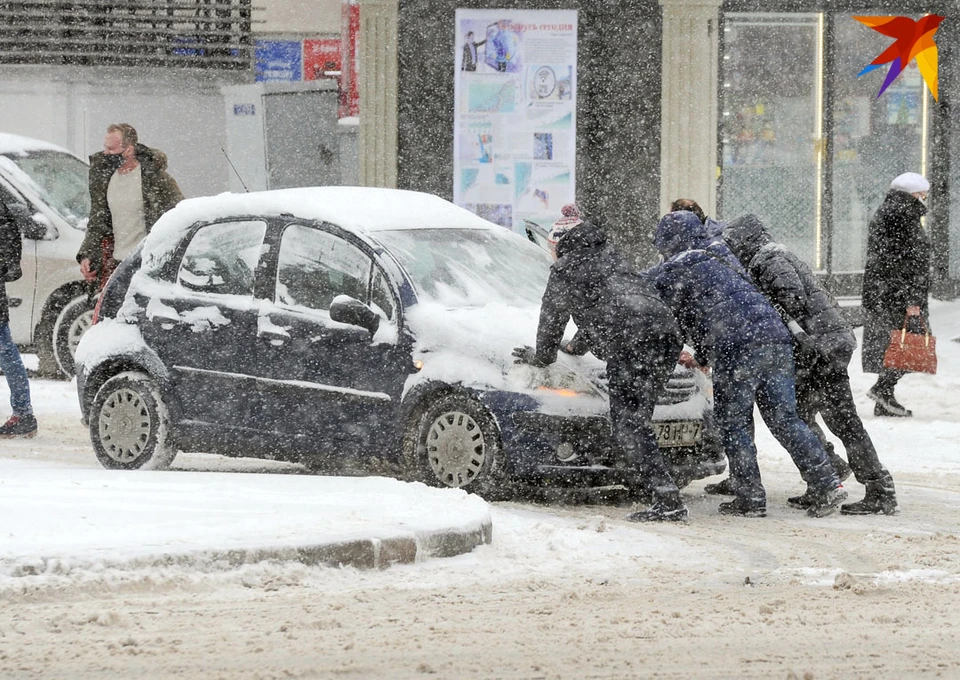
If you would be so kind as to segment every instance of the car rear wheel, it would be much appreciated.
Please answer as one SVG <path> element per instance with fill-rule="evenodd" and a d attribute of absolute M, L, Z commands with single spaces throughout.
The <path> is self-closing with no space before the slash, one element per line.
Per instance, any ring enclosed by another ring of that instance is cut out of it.
<path fill-rule="evenodd" d="M 37 350 L 40 362 L 40 374 L 48 376 L 69 379 L 75 375 L 75 359 L 76 349 L 82 336 L 92 325 L 94 302 L 86 295 L 80 295 L 68 300 L 65 304 L 52 310 L 44 321 L 39 333 Z"/>
<path fill-rule="evenodd" d="M 481 404 L 466 395 L 448 394 L 430 402 L 412 419 L 404 440 L 404 459 L 407 468 L 415 478 L 435 486 L 464 489 L 485 496 L 501 496 L 507 493 L 507 479 L 502 453 L 498 428 L 493 418 Z"/>
<path fill-rule="evenodd" d="M 108 379 L 98 391 L 93 403 L 89 417 L 91 439 L 97 458 L 104 467 L 110 469 L 165 469 L 171 464 L 177 452 L 169 440 L 169 415 L 156 382 L 146 374 L 139 372 L 125 372 Z"/>

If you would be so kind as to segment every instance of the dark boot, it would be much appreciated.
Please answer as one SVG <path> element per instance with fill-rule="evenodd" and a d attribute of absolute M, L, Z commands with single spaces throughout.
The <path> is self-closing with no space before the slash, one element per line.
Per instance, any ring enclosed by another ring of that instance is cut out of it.
<path fill-rule="evenodd" d="M 766 504 L 764 500 L 746 498 L 737 496 L 733 501 L 721 503 L 718 508 L 719 513 L 725 515 L 748 517 L 766 517 Z"/>
<path fill-rule="evenodd" d="M 838 487 L 812 494 L 813 503 L 807 510 L 807 515 L 811 517 L 824 517 L 833 513 L 838 510 L 842 502 L 847 499 L 848 494 L 840 485 Z"/>
<path fill-rule="evenodd" d="M 858 515 L 878 514 L 893 515 L 899 512 L 895 489 L 892 477 L 886 473 L 880 480 L 868 482 L 866 486 L 866 493 L 864 499 L 858 502 L 842 505 L 840 509 L 841 514 Z"/>
<path fill-rule="evenodd" d="M 720 482 L 712 484 L 707 484 L 704 488 L 705 494 L 716 495 L 735 495 L 732 487 L 732 483 L 729 477 Z"/>
<path fill-rule="evenodd" d="M 658 496 L 647 510 L 633 513 L 627 516 L 626 520 L 637 522 L 685 521 L 688 516 L 688 511 L 679 493 L 675 492 Z"/>
<path fill-rule="evenodd" d="M 887 388 L 878 383 L 868 390 L 867 396 L 875 402 L 874 415 L 880 417 L 912 417 L 912 411 L 904 407 L 895 399 L 892 388 Z"/>
<path fill-rule="evenodd" d="M 35 436 L 38 428 L 36 419 L 32 414 L 25 416 L 12 416 L 2 425 L 0 425 L 0 438 L 31 438 Z"/>
<path fill-rule="evenodd" d="M 799 496 L 789 497 L 787 501 L 788 506 L 795 509 L 807 510 L 816 502 L 813 494 L 809 489 Z"/>

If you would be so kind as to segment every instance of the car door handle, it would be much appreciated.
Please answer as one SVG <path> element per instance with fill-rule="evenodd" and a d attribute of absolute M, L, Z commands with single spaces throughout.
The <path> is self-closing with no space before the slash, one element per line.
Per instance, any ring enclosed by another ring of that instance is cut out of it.
<path fill-rule="evenodd" d="M 19 307 L 22 303 L 22 298 L 14 297 L 10 297 L 8 300 L 8 307 L 13 308 Z"/>
<path fill-rule="evenodd" d="M 274 346 L 282 346 L 286 341 L 289 336 L 284 334 L 261 330 L 257 333 L 258 337 L 267 341 Z"/>

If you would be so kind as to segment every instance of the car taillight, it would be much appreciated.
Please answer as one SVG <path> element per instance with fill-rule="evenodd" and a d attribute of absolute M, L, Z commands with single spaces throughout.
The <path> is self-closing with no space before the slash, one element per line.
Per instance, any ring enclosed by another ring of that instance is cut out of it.
<path fill-rule="evenodd" d="M 101 306 L 103 299 L 102 293 L 98 298 L 93 311 L 92 320 L 92 325 L 95 325 L 99 322 Z"/>

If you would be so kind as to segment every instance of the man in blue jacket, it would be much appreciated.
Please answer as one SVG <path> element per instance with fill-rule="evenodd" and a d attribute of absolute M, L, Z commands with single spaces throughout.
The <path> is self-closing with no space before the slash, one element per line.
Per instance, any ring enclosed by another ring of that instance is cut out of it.
<path fill-rule="evenodd" d="M 809 489 L 811 502 L 807 514 L 818 518 L 834 512 L 847 496 L 816 435 L 799 419 L 796 404 L 792 337 L 775 310 L 750 281 L 734 255 L 720 238 L 708 236 L 704 225 L 692 211 L 676 211 L 663 216 L 656 229 L 655 244 L 665 261 L 650 270 L 662 298 L 672 309 L 688 343 L 694 348 L 699 363 L 713 368 L 716 421 L 729 465 L 735 500 L 719 505 L 720 514 L 759 517 L 766 515 L 766 496 L 761 480 L 753 434 L 753 410 L 756 402 L 767 426 L 792 457 Z"/>

